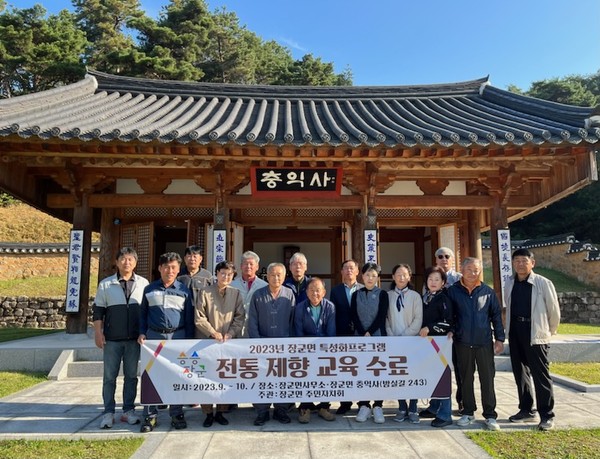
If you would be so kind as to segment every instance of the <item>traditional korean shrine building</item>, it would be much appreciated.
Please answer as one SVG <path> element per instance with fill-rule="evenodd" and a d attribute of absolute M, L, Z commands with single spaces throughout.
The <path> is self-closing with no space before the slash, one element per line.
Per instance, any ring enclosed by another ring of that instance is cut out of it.
<path fill-rule="evenodd" d="M 0 188 L 26 202 L 83 229 L 83 273 L 85 277 L 91 230 L 101 232 L 100 276 L 114 271 L 114 256 L 120 246 L 134 246 L 139 254 L 138 273 L 152 279 L 159 254 L 172 250 L 181 252 L 188 243 L 204 246 L 205 264 L 210 270 L 219 257 L 238 261 L 243 250 L 255 250 L 261 257 L 261 266 L 288 259 L 292 251 L 301 250 L 309 257 L 309 273 L 325 278 L 330 285 L 339 281 L 339 268 L 344 258 L 377 259 L 388 276 L 392 266 L 405 261 L 415 269 L 417 284 L 439 245 L 454 247 L 458 258 L 481 255 L 480 233 L 491 229 L 493 256 L 498 263 L 497 230 L 509 227 L 508 223 L 558 200 L 597 179 L 595 146 L 600 136 L 600 125 L 592 110 L 530 98 L 493 87 L 486 78 L 461 83 L 389 87 L 311 87 L 253 86 L 152 80 L 114 76 L 92 71 L 81 81 L 56 89 L 0 101 Z M 500 285 L 500 271 L 494 270 L 495 286 Z M 82 298 L 87 298 L 87 286 L 81 285 Z"/>

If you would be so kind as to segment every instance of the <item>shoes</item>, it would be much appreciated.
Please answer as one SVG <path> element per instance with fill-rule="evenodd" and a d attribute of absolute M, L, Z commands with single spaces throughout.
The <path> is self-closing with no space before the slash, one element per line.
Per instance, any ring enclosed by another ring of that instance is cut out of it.
<path fill-rule="evenodd" d="M 530 422 L 535 420 L 537 416 L 535 412 L 521 411 L 519 411 L 519 412 L 514 415 L 513 415 L 508 418 L 510 422 L 516 423 L 523 422 Z"/>
<path fill-rule="evenodd" d="M 497 419 L 491 418 L 487 418 L 489 419 L 485 419 L 485 425 L 487 429 L 487 430 L 496 431 L 500 430 L 500 427 L 496 420 Z"/>
<path fill-rule="evenodd" d="M 311 413 L 311 409 L 301 409 L 300 408 L 299 413 L 298 421 L 303 424 L 306 424 L 310 422 Z"/>
<path fill-rule="evenodd" d="M 351 402 L 341 402 L 335 414 L 339 415 L 343 415 L 350 411 L 352 404 Z"/>
<path fill-rule="evenodd" d="M 552 418 L 548 419 L 546 419 L 541 421 L 538 425 L 538 429 L 542 431 L 546 431 L 551 430 L 554 428 L 554 422 Z"/>
<path fill-rule="evenodd" d="M 101 429 L 108 429 L 112 428 L 114 420 L 114 416 L 113 413 L 105 413 L 102 417 L 101 419 L 100 426 Z"/>
<path fill-rule="evenodd" d="M 215 416 L 214 415 L 214 420 L 219 424 L 224 426 L 229 424 L 229 421 L 224 417 L 222 412 L 217 412 Z"/>
<path fill-rule="evenodd" d="M 432 419 L 436 418 L 436 414 L 430 411 L 428 410 L 430 409 L 426 409 L 419 412 L 419 417 L 421 418 L 428 419 Z"/>
<path fill-rule="evenodd" d="M 456 424 L 461 427 L 464 427 L 469 425 L 473 423 L 475 419 L 475 416 L 469 415 L 463 415 L 457 422 Z"/>
<path fill-rule="evenodd" d="M 275 410 L 274 415 L 273 413 L 273 418 L 283 424 L 287 424 L 291 422 L 291 419 L 284 410 Z"/>
<path fill-rule="evenodd" d="M 128 411 L 123 413 L 120 418 L 121 422 L 125 422 L 131 425 L 134 425 L 140 423 L 141 421 L 140 417 L 136 414 L 134 410 L 130 410 Z"/>
<path fill-rule="evenodd" d="M 208 428 L 212 426 L 213 425 L 214 417 L 213 413 L 208 413 L 203 423 L 203 427 Z"/>
<path fill-rule="evenodd" d="M 419 424 L 420 422 L 420 418 L 418 414 L 419 413 L 413 412 L 408 414 L 408 419 L 410 423 L 415 424 Z"/>
<path fill-rule="evenodd" d="M 327 421 L 335 421 L 336 418 L 334 414 L 329 411 L 330 410 L 326 408 L 322 408 L 318 410 L 318 416 Z"/>
<path fill-rule="evenodd" d="M 185 419 L 183 412 L 182 414 L 177 415 L 171 417 L 171 426 L 178 430 L 187 428 L 187 423 Z"/>
<path fill-rule="evenodd" d="M 431 423 L 431 425 L 432 427 L 441 428 L 452 425 L 452 420 L 445 420 L 436 417 Z"/>
<path fill-rule="evenodd" d="M 158 405 L 157 408 L 159 410 L 163 410 L 168 408 L 168 405 Z"/>
<path fill-rule="evenodd" d="M 255 419 L 253 424 L 256 426 L 263 426 L 270 418 L 268 411 L 257 415 L 257 417 Z"/>
<path fill-rule="evenodd" d="M 355 419 L 356 422 L 366 422 L 367 420 L 371 415 L 371 408 L 365 405 L 364 405 L 359 408 L 359 409 L 358 413 Z"/>
<path fill-rule="evenodd" d="M 381 424 L 385 423 L 385 418 L 384 416 L 382 407 L 376 405 L 373 409 L 373 419 L 375 423 L 380 424 Z"/>
<path fill-rule="evenodd" d="M 403 422 L 407 419 L 407 412 L 405 411 L 398 411 L 396 415 L 393 419 L 393 421 L 398 422 Z"/>
<path fill-rule="evenodd" d="M 157 425 L 158 425 L 157 418 L 154 414 L 150 416 L 145 417 L 140 429 L 140 433 L 145 433 L 152 432 Z"/>

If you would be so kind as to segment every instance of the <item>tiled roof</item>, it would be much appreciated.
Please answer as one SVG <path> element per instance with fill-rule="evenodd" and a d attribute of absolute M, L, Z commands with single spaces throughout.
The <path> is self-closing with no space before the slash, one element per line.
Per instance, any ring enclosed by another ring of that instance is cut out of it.
<path fill-rule="evenodd" d="M 70 246 L 68 242 L 62 243 L 24 243 L 0 242 L 0 254 L 30 254 L 34 255 L 49 254 L 67 254 Z M 100 253 L 100 243 L 92 243 L 91 250 L 92 253 Z"/>
<path fill-rule="evenodd" d="M 460 83 L 412 86 L 362 87 L 257 86 L 153 80 L 113 76 L 91 70 L 80 82 L 43 92 L 0 101 L 0 137 L 15 135 L 25 138 L 80 140 L 162 142 L 251 146 L 323 146 L 444 147 L 548 145 L 594 143 L 600 138 L 600 129 L 592 118 L 592 109 L 564 105 L 527 97 L 492 87 L 487 78 Z"/>

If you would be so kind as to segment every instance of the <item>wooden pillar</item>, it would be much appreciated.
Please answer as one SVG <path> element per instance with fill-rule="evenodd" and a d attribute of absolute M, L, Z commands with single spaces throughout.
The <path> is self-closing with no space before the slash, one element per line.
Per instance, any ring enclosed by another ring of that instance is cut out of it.
<path fill-rule="evenodd" d="M 467 256 L 475 257 L 481 259 L 483 255 L 482 252 L 481 239 L 480 210 L 477 209 L 473 210 L 468 210 L 468 236 L 467 241 L 468 251 Z"/>
<path fill-rule="evenodd" d="M 500 300 L 502 298 L 501 283 L 501 274 L 499 268 L 500 264 L 499 261 L 500 255 L 499 257 L 498 235 L 497 230 L 508 228 L 507 211 L 506 207 L 501 205 L 501 196 L 496 194 L 491 194 L 494 198 L 494 204 L 490 211 L 491 252 L 492 266 L 494 288 Z"/>
<path fill-rule="evenodd" d="M 115 223 L 115 210 L 111 208 L 103 208 L 101 216 L 101 241 L 99 259 L 99 280 L 116 273 L 115 258 L 119 248 L 119 240 L 118 227 Z"/>
<path fill-rule="evenodd" d="M 68 313 L 66 323 L 66 334 L 82 334 L 87 332 L 88 317 L 88 313 L 91 254 L 92 210 L 88 204 L 88 195 L 84 192 L 74 210 L 73 225 L 73 230 L 83 230 L 82 253 L 82 264 L 79 304 L 79 311 L 75 313 Z"/>

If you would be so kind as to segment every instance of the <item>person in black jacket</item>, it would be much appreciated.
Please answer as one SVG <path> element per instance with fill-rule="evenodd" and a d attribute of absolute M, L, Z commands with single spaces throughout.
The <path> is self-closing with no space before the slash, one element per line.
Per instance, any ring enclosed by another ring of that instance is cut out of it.
<path fill-rule="evenodd" d="M 329 299 L 335 306 L 336 336 L 354 336 L 354 329 L 350 314 L 350 303 L 352 295 L 354 292 L 365 286 L 357 281 L 357 277 L 359 272 L 359 265 L 354 259 L 348 259 L 343 262 L 341 267 L 342 283 L 335 286 L 331 291 Z M 352 408 L 352 401 L 342 401 L 335 414 L 344 415 Z"/>
<path fill-rule="evenodd" d="M 135 400 L 137 393 L 137 375 L 140 347 L 138 343 L 140 306 L 144 289 L 149 284 L 146 279 L 134 273 L 138 258 L 135 249 L 127 247 L 119 251 L 116 258 L 117 273 L 100 281 L 93 307 L 93 321 L 95 332 L 95 345 L 103 351 L 103 392 L 104 411 L 99 428 L 107 429 L 112 427 L 114 422 L 116 381 L 121 363 L 123 363 L 124 382 L 123 387 L 123 413 L 120 420 L 134 425 L 141 421 L 135 413 Z"/>
<path fill-rule="evenodd" d="M 452 304 L 445 292 L 445 285 L 447 281 L 446 273 L 443 268 L 437 266 L 428 268 L 425 272 L 425 292 L 423 295 L 423 316 L 422 327 L 419 333 L 421 337 L 432 336 L 448 336 L 450 340 L 452 337 L 452 327 L 453 315 Z M 444 427 L 452 424 L 451 411 L 451 397 L 444 399 L 432 399 L 428 408 L 420 412 L 420 417 L 425 418 L 434 418 L 430 424 L 434 427 Z"/>

